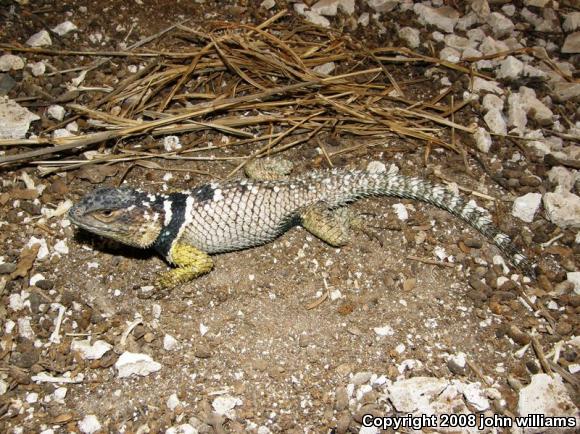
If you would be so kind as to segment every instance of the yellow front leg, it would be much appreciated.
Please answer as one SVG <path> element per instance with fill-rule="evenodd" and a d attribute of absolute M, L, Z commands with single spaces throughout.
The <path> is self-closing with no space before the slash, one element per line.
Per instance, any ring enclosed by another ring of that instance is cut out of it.
<path fill-rule="evenodd" d="M 157 281 L 157 288 L 168 289 L 189 281 L 201 275 L 209 272 L 213 267 L 213 262 L 210 256 L 206 253 L 190 245 L 179 243 L 175 243 L 172 247 L 167 258 L 177 267 L 169 271 L 161 273 Z"/>

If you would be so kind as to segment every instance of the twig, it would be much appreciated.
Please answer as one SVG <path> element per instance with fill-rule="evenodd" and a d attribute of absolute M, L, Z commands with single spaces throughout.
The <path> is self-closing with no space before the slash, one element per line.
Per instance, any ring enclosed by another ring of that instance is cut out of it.
<path fill-rule="evenodd" d="M 446 267 L 450 268 L 454 268 L 457 264 L 434 260 L 429 258 L 424 258 L 412 255 L 407 255 L 407 259 L 413 260 L 424 263 L 434 265 Z"/>
<path fill-rule="evenodd" d="M 552 377 L 553 375 L 552 370 L 550 364 L 546 358 L 540 343 L 538 339 L 535 335 L 531 334 L 530 335 L 532 346 L 541 365 L 545 373 Z"/>

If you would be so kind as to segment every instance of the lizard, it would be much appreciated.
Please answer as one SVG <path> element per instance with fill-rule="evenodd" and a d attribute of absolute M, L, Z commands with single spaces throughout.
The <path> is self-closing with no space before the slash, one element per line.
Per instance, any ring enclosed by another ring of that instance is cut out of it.
<path fill-rule="evenodd" d="M 270 242 L 294 226 L 299 225 L 331 246 L 340 247 L 348 242 L 353 219 L 345 205 L 364 197 L 383 196 L 413 199 L 434 205 L 451 213 L 479 231 L 499 248 L 507 259 L 527 276 L 535 277 L 535 268 L 526 256 L 516 248 L 509 236 L 501 232 L 493 223 L 487 212 L 441 185 L 420 178 L 401 175 L 395 165 L 390 170 L 379 173 L 357 170 L 336 169 L 315 171 L 288 177 L 283 174 L 274 176 L 271 169 L 247 171 L 253 178 L 207 183 L 188 190 L 166 193 L 150 193 L 139 189 L 103 187 L 89 193 L 70 209 L 68 214 L 72 223 L 85 230 L 137 248 L 153 248 L 174 268 L 161 273 L 155 283 L 156 289 L 169 289 L 209 272 L 213 267 L 212 255 L 249 248 Z"/>

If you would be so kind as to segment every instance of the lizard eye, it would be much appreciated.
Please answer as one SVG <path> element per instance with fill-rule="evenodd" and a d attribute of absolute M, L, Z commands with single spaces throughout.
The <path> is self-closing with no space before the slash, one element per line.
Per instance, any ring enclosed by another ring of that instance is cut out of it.
<path fill-rule="evenodd" d="M 116 218 L 119 213 L 119 210 L 109 209 L 104 209 L 94 213 L 93 215 L 96 219 L 101 221 L 108 222 Z"/>

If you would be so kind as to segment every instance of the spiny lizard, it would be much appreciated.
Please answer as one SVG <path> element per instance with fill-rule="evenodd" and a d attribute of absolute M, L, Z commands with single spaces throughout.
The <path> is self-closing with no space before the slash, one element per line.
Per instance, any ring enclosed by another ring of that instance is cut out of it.
<path fill-rule="evenodd" d="M 187 191 L 164 194 L 154 194 L 127 188 L 100 188 L 87 195 L 69 211 L 69 217 L 74 224 L 88 231 L 140 248 L 153 248 L 176 267 L 161 274 L 157 286 L 169 288 L 185 282 L 210 271 L 214 265 L 210 255 L 253 247 L 271 241 L 295 225 L 299 225 L 332 246 L 343 246 L 349 238 L 349 219 L 344 212 L 344 205 L 361 198 L 371 196 L 387 196 L 414 199 L 435 205 L 462 219 L 495 243 L 509 260 L 529 276 L 535 276 L 534 268 L 528 260 L 513 244 L 509 237 L 493 225 L 487 213 L 453 193 L 443 186 L 433 184 L 425 180 L 399 175 L 396 170 L 380 173 L 335 169 L 327 171 L 315 171 L 299 176 L 275 180 L 260 180 L 245 179 L 221 183 L 209 183 Z"/>

